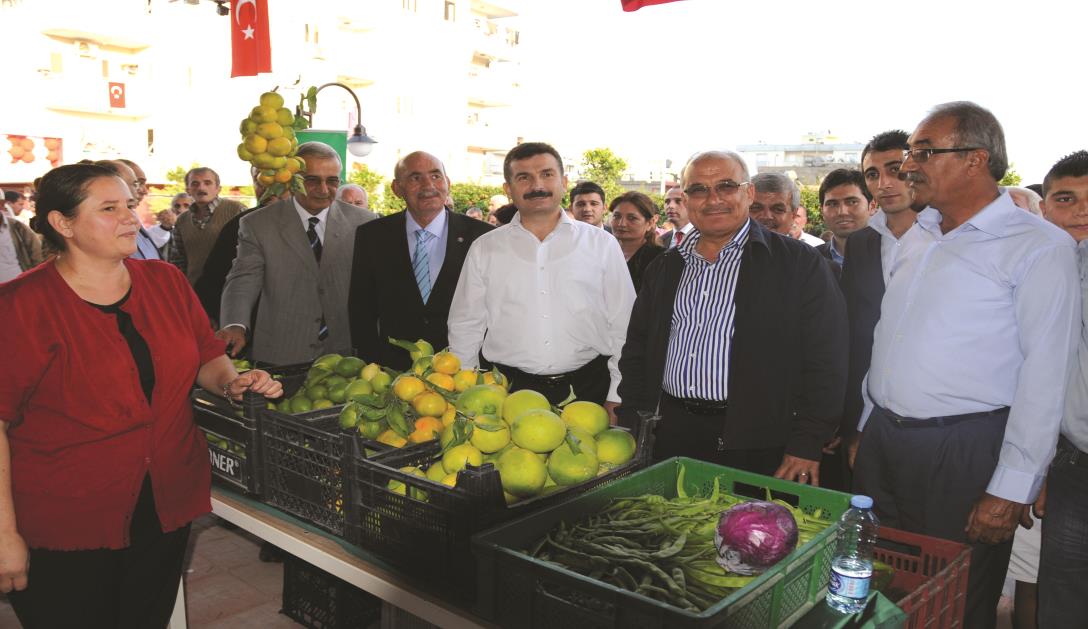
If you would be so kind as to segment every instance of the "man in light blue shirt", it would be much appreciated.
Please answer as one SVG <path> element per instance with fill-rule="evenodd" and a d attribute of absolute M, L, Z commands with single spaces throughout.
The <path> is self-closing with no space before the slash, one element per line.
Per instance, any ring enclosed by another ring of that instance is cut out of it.
<path fill-rule="evenodd" d="M 972 103 L 956 102 L 936 107 L 911 135 L 901 170 L 919 202 L 929 206 L 918 216 L 918 227 L 904 236 L 903 250 L 893 265 L 875 333 L 872 360 L 864 390 L 868 402 L 859 426 L 863 431 L 855 467 L 855 491 L 873 496 L 881 523 L 915 532 L 972 544 L 964 627 L 992 627 L 1017 523 L 1027 520 L 1026 506 L 1036 500 L 1057 441 L 1068 371 L 1081 316 L 1074 242 L 1064 231 L 1016 207 L 1008 195 L 999 193 L 997 182 L 1007 169 L 1003 130 L 990 112 Z"/>

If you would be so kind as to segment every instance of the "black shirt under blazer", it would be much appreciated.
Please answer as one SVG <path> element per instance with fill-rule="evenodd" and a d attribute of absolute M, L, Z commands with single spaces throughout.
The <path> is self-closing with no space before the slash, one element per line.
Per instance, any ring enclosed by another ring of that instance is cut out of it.
<path fill-rule="evenodd" d="M 476 238 L 495 228 L 488 223 L 446 210 L 447 237 L 445 257 L 437 279 L 433 282 L 428 302 L 424 305 L 414 276 L 407 239 L 405 210 L 362 225 L 357 229 L 348 303 L 352 343 L 358 355 L 365 360 L 398 370 L 404 370 L 411 366 L 407 351 L 388 344 L 388 337 L 413 341 L 423 338 L 431 343 L 437 351 L 448 346 L 448 332 L 447 321 L 452 300 L 469 247 Z"/>
<path fill-rule="evenodd" d="M 734 300 L 736 305 L 728 378 L 728 409 L 722 436 L 728 449 L 784 448 L 788 455 L 819 461 L 823 445 L 833 437 L 840 419 L 847 371 L 847 327 L 844 302 L 829 267 L 812 246 L 775 234 L 750 219 L 749 238 L 743 253 Z M 647 269 L 632 312 L 625 345 L 619 363 L 622 379 L 619 389 L 625 423 L 637 410 L 656 411 L 661 393 L 675 299 L 686 261 L 675 248 L 659 256 Z"/>
<path fill-rule="evenodd" d="M 845 248 L 847 252 L 840 283 L 846 304 L 849 324 L 849 356 L 847 385 L 842 424 L 840 431 L 841 436 L 848 436 L 855 431 L 863 408 L 861 389 L 863 380 L 870 367 L 875 327 L 881 316 L 881 304 L 885 290 L 881 251 L 882 237 L 876 230 L 867 227 L 850 235 Z"/>

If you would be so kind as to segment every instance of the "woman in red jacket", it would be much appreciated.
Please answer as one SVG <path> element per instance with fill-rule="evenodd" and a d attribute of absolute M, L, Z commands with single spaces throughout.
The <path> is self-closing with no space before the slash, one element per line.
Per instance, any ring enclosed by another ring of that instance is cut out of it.
<path fill-rule="evenodd" d="M 193 421 L 188 395 L 193 383 L 238 399 L 246 389 L 272 397 L 281 395 L 281 385 L 259 370 L 238 376 L 183 274 L 162 262 L 130 260 L 139 226 L 125 182 L 97 165 L 61 166 L 43 176 L 39 191 L 37 228 L 59 255 L 0 287 L 0 345 L 5 355 L 0 367 L 0 590 L 7 593 L 24 627 L 164 627 L 171 615 L 192 520 L 210 510 L 210 472 L 206 443 Z"/>

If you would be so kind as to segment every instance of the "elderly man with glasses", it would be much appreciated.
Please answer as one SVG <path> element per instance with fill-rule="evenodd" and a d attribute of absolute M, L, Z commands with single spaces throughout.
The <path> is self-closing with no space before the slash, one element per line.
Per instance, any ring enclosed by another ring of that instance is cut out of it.
<path fill-rule="evenodd" d="M 659 411 L 663 418 L 656 432 L 655 458 L 682 455 L 818 486 L 821 448 L 834 436 L 841 411 L 846 378 L 847 327 L 844 304 L 831 270 L 814 248 L 771 231 L 750 217 L 749 209 L 756 195 L 741 156 L 724 150 L 697 154 L 682 171 L 684 198 L 694 230 L 676 247 L 661 255 L 648 269 L 633 309 L 619 367 L 622 374 L 618 415 L 625 424 L 638 411 Z"/>
<path fill-rule="evenodd" d="M 1016 525 L 1031 526 L 1026 507 L 1037 498 L 1058 438 L 1068 373 L 1080 329 L 1080 285 L 1073 239 L 1061 229 L 1015 206 L 997 184 L 1008 168 L 1003 130 L 992 113 L 974 103 L 956 102 L 937 106 L 911 134 L 899 174 L 910 184 L 916 203 L 928 206 L 918 215 L 917 226 L 902 237 L 902 250 L 893 263 L 875 330 L 871 364 L 862 392 L 866 402 L 859 424 L 862 436 L 855 464 L 854 491 L 872 496 L 882 524 L 972 545 L 964 627 L 993 627 Z"/>

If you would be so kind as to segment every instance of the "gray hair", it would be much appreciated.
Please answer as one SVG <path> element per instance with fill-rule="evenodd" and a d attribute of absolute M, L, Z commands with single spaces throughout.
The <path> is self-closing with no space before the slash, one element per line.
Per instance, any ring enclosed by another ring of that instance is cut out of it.
<path fill-rule="evenodd" d="M 172 203 L 182 198 L 188 198 L 192 199 L 191 195 L 185 191 L 180 193 L 176 194 L 172 197 L 171 202 Z"/>
<path fill-rule="evenodd" d="M 801 200 L 799 187 L 788 177 L 781 173 L 767 172 L 757 174 L 751 178 L 751 182 L 757 193 L 779 193 L 788 192 L 790 195 L 790 206 L 792 210 L 796 210 L 800 206 Z"/>
<path fill-rule="evenodd" d="M 338 152 L 327 144 L 316 141 L 309 141 L 299 145 L 297 149 L 296 155 L 305 161 L 312 157 L 319 159 L 333 159 L 342 166 L 342 161 Z"/>
<path fill-rule="evenodd" d="M 682 171 L 681 180 L 686 185 L 687 180 L 690 169 L 695 163 L 710 159 L 720 159 L 733 161 L 741 167 L 745 181 L 749 179 L 749 170 L 746 163 L 740 154 L 733 151 L 725 150 L 711 150 L 697 153 L 690 158 L 685 165 Z"/>
<path fill-rule="evenodd" d="M 1004 192 L 1008 192 L 1017 206 L 1029 212 L 1038 216 L 1042 216 L 1042 211 L 1040 205 L 1042 197 L 1032 190 L 1027 188 L 1009 186 L 1011 187 L 998 187 Z"/>
<path fill-rule="evenodd" d="M 994 115 L 988 110 L 972 102 L 966 101 L 956 101 L 938 105 L 931 110 L 924 121 L 947 117 L 953 118 L 956 122 L 955 143 L 962 147 L 976 147 L 988 151 L 988 170 L 995 181 L 1003 179 L 1008 167 L 1005 139 L 1002 127 Z"/>
<path fill-rule="evenodd" d="M 360 186 L 356 184 L 352 183 L 346 183 L 339 187 L 335 196 L 336 200 L 342 200 L 344 193 L 348 190 L 353 190 L 361 193 L 365 196 L 368 196 L 366 190 Z"/>
<path fill-rule="evenodd" d="M 445 165 L 440 159 L 433 155 L 424 151 L 413 151 L 397 161 L 394 168 L 394 180 L 399 180 L 407 161 L 411 158 L 417 156 L 425 156 L 434 160 L 438 164 L 442 174 L 446 176 Z"/>

